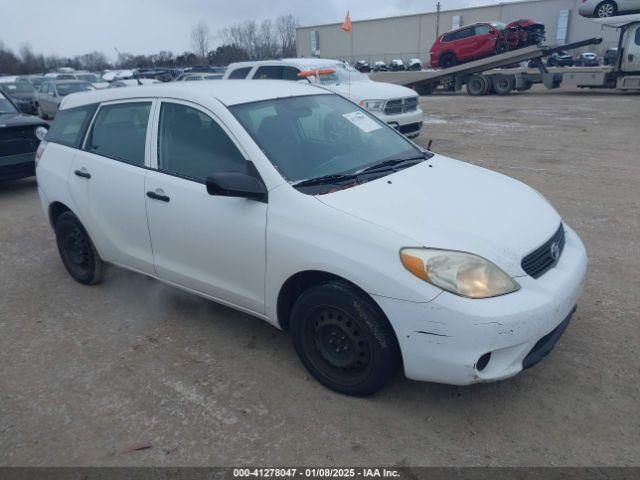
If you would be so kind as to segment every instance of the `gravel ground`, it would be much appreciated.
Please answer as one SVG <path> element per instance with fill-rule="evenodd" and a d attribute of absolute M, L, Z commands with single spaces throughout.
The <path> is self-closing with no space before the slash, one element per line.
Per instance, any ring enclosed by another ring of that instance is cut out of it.
<path fill-rule="evenodd" d="M 576 316 L 554 352 L 539 365 L 512 379 L 492 384 L 457 387 L 407 381 L 400 374 L 385 391 L 369 399 L 349 398 L 324 389 L 307 374 L 296 357 L 288 335 L 256 319 L 132 273 L 110 267 L 103 285 L 88 288 L 73 282 L 59 261 L 52 233 L 40 210 L 34 179 L 0 184 L 0 465 L 197 465 L 272 464 L 505 465 L 640 465 L 640 301 L 638 275 L 640 268 L 640 134 L 639 97 L 608 92 L 546 91 L 535 88 L 527 93 L 475 98 L 464 95 L 437 95 L 421 98 L 427 121 L 420 143 L 433 139 L 433 150 L 505 173 L 527 183 L 543 193 L 582 237 L 590 256 L 590 272 Z M 128 447 L 145 442 L 152 448 L 124 454 Z"/>

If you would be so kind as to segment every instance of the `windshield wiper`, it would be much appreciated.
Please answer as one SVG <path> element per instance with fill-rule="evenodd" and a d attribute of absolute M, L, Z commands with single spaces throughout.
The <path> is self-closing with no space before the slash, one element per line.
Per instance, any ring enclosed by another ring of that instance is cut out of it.
<path fill-rule="evenodd" d="M 356 174 L 331 174 L 327 175 L 313 178 L 297 181 L 299 182 L 292 183 L 292 186 L 297 187 L 309 186 L 318 185 L 328 184 L 356 179 L 359 176 Z"/>
<path fill-rule="evenodd" d="M 412 162 L 423 161 L 429 158 L 428 154 L 424 153 L 417 156 L 401 158 L 393 158 L 385 160 L 371 166 L 365 168 L 356 172 L 359 174 L 390 170 L 394 167 L 406 162 Z"/>

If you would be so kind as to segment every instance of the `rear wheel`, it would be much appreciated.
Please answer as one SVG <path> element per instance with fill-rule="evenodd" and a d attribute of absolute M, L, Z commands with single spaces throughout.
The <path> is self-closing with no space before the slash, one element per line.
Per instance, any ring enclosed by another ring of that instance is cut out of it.
<path fill-rule="evenodd" d="M 305 367 L 320 383 L 338 392 L 351 395 L 369 395 L 381 389 L 391 378 L 398 364 L 399 350 L 394 332 L 381 310 L 368 296 L 348 284 L 337 281 L 311 288 L 304 292 L 296 302 L 292 312 L 290 329 L 296 351 Z"/>
<path fill-rule="evenodd" d="M 466 84 L 467 93 L 472 96 L 480 96 L 488 94 L 491 88 L 491 82 L 487 76 L 475 74 L 467 79 Z"/>
<path fill-rule="evenodd" d="M 55 231 L 58 250 L 63 263 L 71 276 L 77 281 L 83 284 L 92 285 L 100 282 L 102 278 L 104 265 L 97 252 L 87 232 L 77 217 L 72 212 L 64 212 L 57 220 L 55 224 Z"/>
<path fill-rule="evenodd" d="M 599 18 L 605 18 L 615 16 L 617 13 L 617 6 L 615 2 L 607 0 L 603 2 L 597 6 L 595 12 L 595 16 Z"/>
<path fill-rule="evenodd" d="M 515 78 L 511 75 L 495 75 L 491 78 L 493 89 L 498 95 L 507 95 L 514 89 L 515 85 Z"/>
<path fill-rule="evenodd" d="M 440 58 L 440 66 L 444 69 L 452 67 L 458 64 L 458 61 L 456 57 L 453 53 L 444 53 Z"/>

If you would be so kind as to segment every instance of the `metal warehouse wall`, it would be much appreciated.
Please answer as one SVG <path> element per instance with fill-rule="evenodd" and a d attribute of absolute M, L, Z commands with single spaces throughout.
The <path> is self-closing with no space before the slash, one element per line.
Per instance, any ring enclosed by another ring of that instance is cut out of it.
<path fill-rule="evenodd" d="M 556 45 L 559 11 L 570 10 L 566 42 L 573 42 L 592 37 L 603 37 L 604 41 L 602 45 L 585 48 L 581 51 L 593 51 L 602 55 L 607 48 L 617 46 L 617 32 L 613 29 L 601 27 L 589 19 L 579 16 L 578 11 L 579 0 L 534 0 L 525 2 L 499 3 L 482 7 L 444 11 L 440 12 L 439 33 L 441 34 L 452 29 L 454 17 L 459 17 L 461 26 L 483 21 L 500 21 L 505 23 L 524 18 L 529 18 L 545 24 L 547 33 L 547 44 Z M 406 62 L 409 58 L 416 57 L 428 62 L 429 50 L 436 38 L 436 12 L 359 21 L 353 21 L 353 60 L 362 59 L 370 61 L 382 60 L 388 62 L 394 58 L 403 58 Z M 299 57 L 313 56 L 311 45 L 312 32 L 317 31 L 319 38 L 319 57 L 349 60 L 350 54 L 350 45 L 349 36 L 341 30 L 341 23 L 301 27 L 297 31 L 297 53 Z M 367 11 L 351 11 L 352 19 L 365 16 Z"/>

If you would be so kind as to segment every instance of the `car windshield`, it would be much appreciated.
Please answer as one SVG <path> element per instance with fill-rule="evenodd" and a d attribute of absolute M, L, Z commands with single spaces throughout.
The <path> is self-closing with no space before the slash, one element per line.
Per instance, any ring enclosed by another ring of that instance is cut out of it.
<path fill-rule="evenodd" d="M 491 22 L 491 25 L 498 30 L 502 31 L 506 29 L 506 24 L 499 22 Z"/>
<path fill-rule="evenodd" d="M 2 87 L 6 92 L 10 94 L 27 93 L 31 93 L 35 91 L 35 90 L 31 84 L 24 82 L 18 83 L 11 83 L 2 85 Z"/>
<path fill-rule="evenodd" d="M 13 105 L 1 92 L 0 95 L 0 114 L 15 113 L 17 112 L 16 108 Z"/>
<path fill-rule="evenodd" d="M 320 83 L 326 85 L 333 85 L 342 83 L 357 82 L 366 82 L 370 81 L 369 77 L 361 73 L 352 67 L 342 64 L 337 64 L 333 65 L 315 66 L 312 69 L 328 69 L 335 70 L 335 73 L 319 75 Z M 309 77 L 310 81 L 315 82 L 315 77 Z"/>
<path fill-rule="evenodd" d="M 340 96 L 322 94 L 275 99 L 230 106 L 231 111 L 286 180 L 292 183 L 326 176 L 355 173 L 389 159 L 413 159 L 425 156 L 422 151 L 386 124 Z"/>
<path fill-rule="evenodd" d="M 89 83 L 83 82 L 76 83 L 58 83 L 56 86 L 58 92 L 60 96 L 65 96 L 69 94 L 84 91 L 93 90 L 93 87 Z"/>

